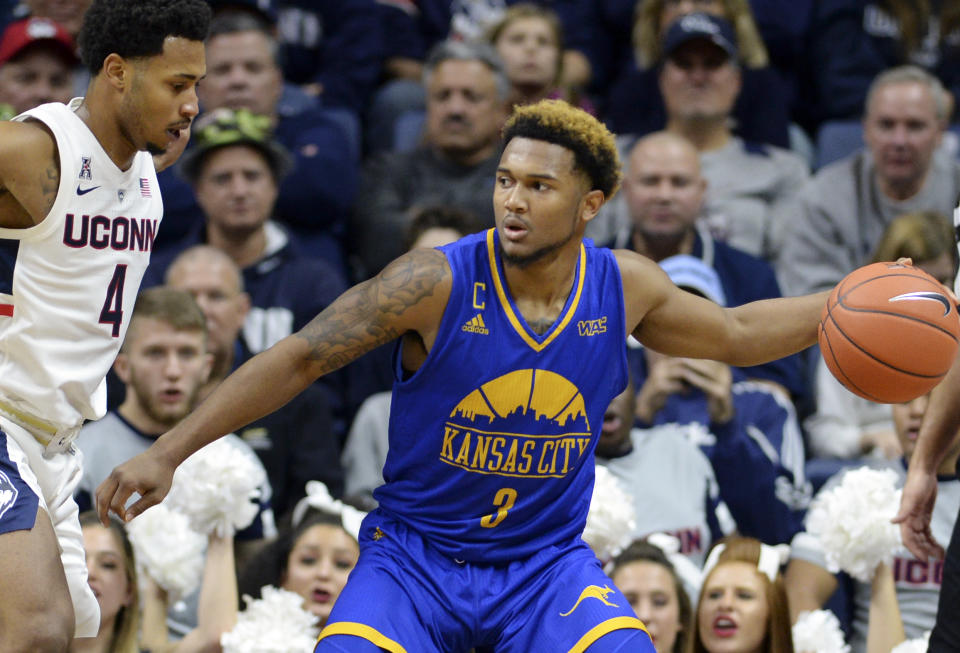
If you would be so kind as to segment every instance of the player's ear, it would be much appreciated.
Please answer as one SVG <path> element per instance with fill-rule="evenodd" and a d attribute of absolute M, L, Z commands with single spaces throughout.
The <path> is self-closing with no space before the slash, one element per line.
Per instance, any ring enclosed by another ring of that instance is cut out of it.
<path fill-rule="evenodd" d="M 129 383 L 130 377 L 130 368 L 129 357 L 125 352 L 121 351 L 117 356 L 114 363 L 113 368 L 120 380 L 126 384 Z"/>
<path fill-rule="evenodd" d="M 604 193 L 597 188 L 586 193 L 581 200 L 581 218 L 586 222 L 592 220 L 599 212 L 605 201 Z"/>
<path fill-rule="evenodd" d="M 102 72 L 103 76 L 112 86 L 118 90 L 126 90 L 130 83 L 130 79 L 132 75 L 132 66 L 130 62 L 119 55 L 115 53 L 110 53 L 104 60 Z"/>

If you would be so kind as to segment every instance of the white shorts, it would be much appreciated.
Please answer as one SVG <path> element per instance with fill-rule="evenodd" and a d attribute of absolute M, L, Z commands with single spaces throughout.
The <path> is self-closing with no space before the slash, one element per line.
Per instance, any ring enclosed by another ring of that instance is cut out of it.
<path fill-rule="evenodd" d="M 37 505 L 35 500 L 24 493 L 17 499 L 17 487 L 23 489 L 24 483 L 36 496 L 40 505 L 50 517 L 61 551 L 61 557 L 76 617 L 75 637 L 94 637 L 99 630 L 100 618 L 99 605 L 87 582 L 87 570 L 81 529 L 78 518 L 78 508 L 73 498 L 73 493 L 82 476 L 82 455 L 74 446 L 67 452 L 44 455 L 44 447 L 25 429 L 0 415 L 0 428 L 6 437 L 0 436 L 0 441 L 5 441 L 4 450 L 0 451 L 0 458 L 5 465 L 0 468 L 0 485 L 5 478 L 11 485 L 5 496 L 10 499 L 6 507 L 0 495 L 0 525 L 15 514 L 14 501 L 22 501 L 27 506 Z"/>

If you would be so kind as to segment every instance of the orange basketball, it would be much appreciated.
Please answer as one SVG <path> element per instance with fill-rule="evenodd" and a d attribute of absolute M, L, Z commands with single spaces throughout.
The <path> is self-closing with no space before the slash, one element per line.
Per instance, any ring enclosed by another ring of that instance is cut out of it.
<path fill-rule="evenodd" d="M 853 271 L 834 288 L 823 311 L 819 331 L 821 354 L 833 375 L 850 391 L 864 398 L 881 403 L 906 402 L 929 391 L 942 379 L 952 365 L 960 338 L 960 320 L 954 301 L 937 280 L 917 267 L 895 263 L 874 263 Z"/>

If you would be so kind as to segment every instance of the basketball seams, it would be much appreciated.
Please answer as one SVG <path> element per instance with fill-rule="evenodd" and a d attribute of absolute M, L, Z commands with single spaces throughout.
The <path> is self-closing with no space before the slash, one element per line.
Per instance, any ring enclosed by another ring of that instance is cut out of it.
<path fill-rule="evenodd" d="M 928 326 L 940 332 L 949 337 L 956 342 L 957 336 L 945 328 L 926 319 L 899 312 L 878 309 L 856 308 L 840 303 L 838 307 L 853 313 L 865 313 L 870 314 L 883 315 L 915 322 Z"/>
<path fill-rule="evenodd" d="M 830 340 L 830 333 L 824 328 L 822 328 L 821 349 L 822 356 L 823 344 L 826 343 L 830 356 L 829 360 L 824 357 L 828 367 L 841 384 L 863 397 L 875 401 L 881 401 L 877 397 L 862 388 L 851 379 L 843 370 L 840 366 Z M 839 330 L 834 320 L 834 324 L 839 334 Z M 844 336 L 846 340 L 850 340 Z"/>

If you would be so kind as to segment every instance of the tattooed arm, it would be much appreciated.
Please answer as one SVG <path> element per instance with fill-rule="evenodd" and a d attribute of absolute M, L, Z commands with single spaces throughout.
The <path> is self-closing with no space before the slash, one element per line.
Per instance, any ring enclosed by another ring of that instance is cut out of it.
<path fill-rule="evenodd" d="M 371 349 L 409 332 L 417 333 L 428 351 L 432 344 L 451 289 L 451 274 L 445 255 L 437 250 L 419 249 L 404 255 L 389 265 L 376 277 L 348 290 L 300 331 L 251 359 L 226 378 L 208 398 L 183 421 L 158 439 L 147 451 L 115 469 L 96 491 L 97 508 L 103 521 L 110 509 L 125 519 L 130 519 L 161 500 L 168 490 L 175 467 L 198 449 L 221 436 L 281 407 L 320 376 L 345 365 Z M 124 512 L 124 504 L 135 490 L 143 497 Z"/>
<path fill-rule="evenodd" d="M 54 137 L 43 124 L 35 121 L 25 122 L 7 122 L 0 122 L 0 227 L 11 228 L 26 228 L 41 222 L 53 206 L 58 191 L 60 175 L 58 154 Z"/>

